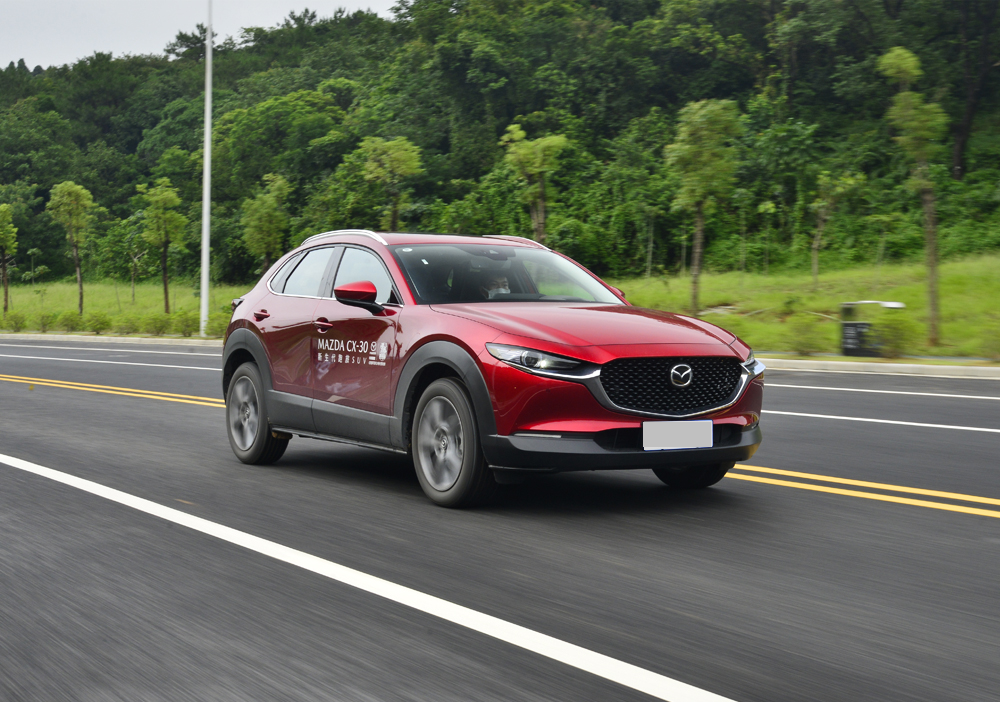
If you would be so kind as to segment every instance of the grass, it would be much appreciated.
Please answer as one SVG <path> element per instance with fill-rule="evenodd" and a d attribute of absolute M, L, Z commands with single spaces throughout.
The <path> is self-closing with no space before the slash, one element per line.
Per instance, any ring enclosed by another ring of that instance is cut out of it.
<path fill-rule="evenodd" d="M 111 317 L 112 326 L 108 333 L 114 333 L 122 321 L 131 320 L 137 324 L 139 333 L 143 332 L 144 320 L 164 314 L 162 284 L 152 282 L 137 284 L 134 303 L 132 303 L 130 285 L 110 282 L 84 282 L 84 320 L 92 313 L 101 312 Z M 41 314 L 56 315 L 77 311 L 78 292 L 74 281 L 31 285 L 10 286 L 10 311 L 22 314 L 26 317 L 25 331 L 39 331 Z M 209 312 L 217 332 L 220 318 L 228 322 L 231 310 L 231 300 L 244 294 L 251 286 L 215 286 L 211 288 Z M 193 286 L 179 282 L 170 285 L 171 312 L 177 317 L 177 312 L 198 315 L 200 303 Z M 57 322 L 49 326 L 49 331 L 59 331 Z"/>
<path fill-rule="evenodd" d="M 841 302 L 873 299 L 906 303 L 906 314 L 917 323 L 919 341 L 905 352 L 916 355 L 963 357 L 1000 357 L 1000 256 L 991 255 L 946 262 L 939 267 L 940 346 L 926 346 L 927 297 L 925 267 L 921 264 L 885 265 L 880 272 L 874 267 L 861 267 L 822 274 L 814 291 L 810 273 L 788 272 L 771 275 L 728 273 L 703 275 L 701 289 L 702 318 L 732 331 L 762 352 L 793 352 L 799 344 L 802 324 L 794 322 L 808 316 L 817 320 L 813 332 L 820 342 L 816 352 L 839 352 L 840 325 L 839 320 Z M 631 303 L 644 307 L 685 312 L 690 308 L 690 277 L 660 277 L 608 281 L 623 290 Z M 876 321 L 881 309 L 866 305 L 864 313 Z"/>
<path fill-rule="evenodd" d="M 841 302 L 868 299 L 905 302 L 907 314 L 917 323 L 919 341 L 907 350 L 908 354 L 947 357 L 990 357 L 1000 361 L 1000 256 L 992 255 L 946 262 L 940 268 L 941 345 L 926 347 L 926 273 L 922 264 L 885 265 L 880 272 L 873 267 L 861 267 L 822 274 L 815 291 L 809 273 L 787 272 L 772 275 L 728 273 L 702 275 L 702 317 L 734 332 L 761 352 L 793 352 L 806 348 L 819 353 L 839 352 L 840 323 L 829 316 L 839 319 Z M 129 285 L 97 282 L 84 284 L 84 313 L 103 312 L 112 318 L 111 334 L 125 318 L 138 319 L 141 332 L 143 319 L 163 313 L 162 287 L 153 281 L 136 285 L 136 302 L 132 304 Z M 43 312 L 59 314 L 76 310 L 77 292 L 74 282 L 60 282 L 34 286 L 11 286 L 12 310 L 26 315 L 26 331 L 38 331 L 38 318 Z M 658 309 L 687 312 L 690 302 L 690 278 L 686 276 L 656 277 L 608 281 L 623 290 L 633 304 Z M 245 293 L 250 286 L 213 286 L 209 305 L 216 331 L 228 321 L 231 299 Z M 171 309 L 197 314 L 200 306 L 193 286 L 179 282 L 171 285 Z M 877 317 L 878 311 L 872 306 L 864 313 Z M 815 320 L 815 325 L 804 324 L 804 319 Z"/>

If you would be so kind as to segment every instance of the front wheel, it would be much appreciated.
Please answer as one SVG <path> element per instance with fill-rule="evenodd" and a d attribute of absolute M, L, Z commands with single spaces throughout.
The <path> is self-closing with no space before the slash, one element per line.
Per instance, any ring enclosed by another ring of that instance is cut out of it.
<path fill-rule="evenodd" d="M 660 480 L 672 488 L 687 489 L 700 489 L 709 487 L 721 481 L 728 471 L 734 467 L 735 463 L 724 463 L 722 464 L 713 464 L 689 466 L 676 468 L 654 468 L 653 472 Z"/>
<path fill-rule="evenodd" d="M 430 384 L 421 396 L 414 413 L 412 429 L 412 453 L 416 474 L 424 492 L 435 503 L 448 507 L 464 507 L 489 501 L 498 486 L 491 471 L 485 462 L 478 440 L 478 434 L 473 407 L 463 386 L 456 379 L 444 378 Z"/>
<path fill-rule="evenodd" d="M 241 365 L 232 376 L 226 398 L 227 425 L 229 440 L 234 453 L 243 463 L 254 464 L 270 464 L 278 460 L 287 449 L 288 439 L 275 437 L 270 428 L 264 400 L 263 384 L 257 365 L 248 362 Z"/>

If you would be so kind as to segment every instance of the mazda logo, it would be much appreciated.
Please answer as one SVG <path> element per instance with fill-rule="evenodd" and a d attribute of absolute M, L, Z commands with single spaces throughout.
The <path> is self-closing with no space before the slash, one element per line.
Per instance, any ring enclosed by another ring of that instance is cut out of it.
<path fill-rule="evenodd" d="M 680 388 L 688 387 L 692 383 L 693 377 L 693 369 L 688 364 L 677 364 L 670 370 L 670 380 L 673 385 Z"/>

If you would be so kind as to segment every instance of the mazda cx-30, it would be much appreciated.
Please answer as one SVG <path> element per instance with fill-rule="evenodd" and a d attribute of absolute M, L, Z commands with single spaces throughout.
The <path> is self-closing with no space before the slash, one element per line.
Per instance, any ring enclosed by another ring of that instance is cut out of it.
<path fill-rule="evenodd" d="M 223 383 L 230 443 L 237 457 L 245 463 L 270 463 L 280 458 L 293 435 L 337 441 L 411 455 L 422 490 L 435 502 L 448 506 L 468 505 L 488 498 L 499 483 L 517 482 L 532 473 L 605 469 L 651 469 L 664 483 L 677 488 L 702 488 L 718 482 L 735 463 L 752 457 L 761 441 L 760 419 L 764 367 L 738 337 L 699 319 L 631 306 L 622 294 L 568 258 L 528 239 L 379 233 L 351 229 L 314 236 L 276 262 L 249 293 L 235 302 L 225 344 Z"/>

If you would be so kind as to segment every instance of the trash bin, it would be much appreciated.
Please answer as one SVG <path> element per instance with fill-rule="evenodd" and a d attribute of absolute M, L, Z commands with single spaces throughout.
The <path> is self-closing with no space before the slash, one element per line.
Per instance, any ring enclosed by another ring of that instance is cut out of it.
<path fill-rule="evenodd" d="M 841 304 L 842 338 L 841 343 L 843 356 L 853 356 L 876 357 L 881 356 L 881 346 L 873 322 L 865 319 L 865 305 L 878 305 L 883 308 L 896 309 L 905 308 L 905 303 L 898 302 L 865 300 L 865 301 L 845 302 Z"/>

